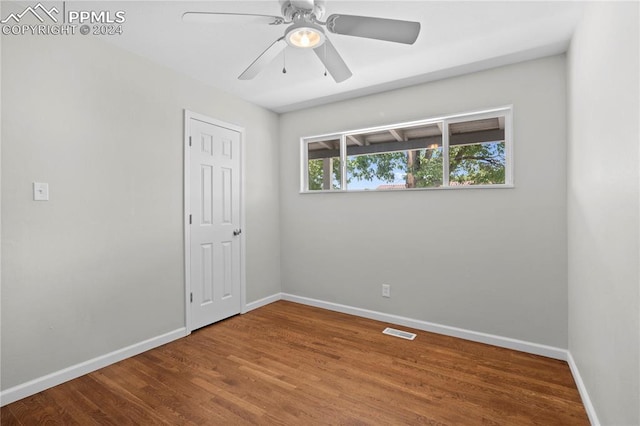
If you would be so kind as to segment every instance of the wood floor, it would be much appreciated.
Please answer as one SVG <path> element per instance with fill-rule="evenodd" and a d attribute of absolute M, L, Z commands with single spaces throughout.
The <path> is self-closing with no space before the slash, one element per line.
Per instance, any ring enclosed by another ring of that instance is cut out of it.
<path fill-rule="evenodd" d="M 63 424 L 68 425 L 106 425 L 209 424 L 213 425 L 266 424 L 311 425 L 317 424 L 380 425 L 420 424 L 483 425 L 589 425 L 588 419 L 568 367 L 564 362 L 402 327 L 396 327 L 418 334 L 413 342 L 380 333 L 389 324 L 281 301 L 194 332 L 189 336 L 3 407 L 1 411 L 1 425 Z"/>

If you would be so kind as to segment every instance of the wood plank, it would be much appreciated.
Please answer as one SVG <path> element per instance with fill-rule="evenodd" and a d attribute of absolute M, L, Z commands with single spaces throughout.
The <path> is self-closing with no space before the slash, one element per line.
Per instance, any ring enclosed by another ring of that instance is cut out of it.
<path fill-rule="evenodd" d="M 363 135 L 346 135 L 347 139 L 350 141 L 351 141 L 357 145 L 361 146 L 366 145 L 366 141 Z"/>
<path fill-rule="evenodd" d="M 323 180 L 322 187 L 324 190 L 328 190 L 332 189 L 332 158 L 323 158 L 323 176 L 322 174 Z"/>
<path fill-rule="evenodd" d="M 10 409 L 6 407 L 2 407 L 1 409 L 0 407 L 0 424 L 6 426 L 17 426 L 23 424 L 18 421 L 18 420 L 13 414 Z"/>
<path fill-rule="evenodd" d="M 390 129 L 389 132 L 395 139 L 397 141 L 401 141 L 405 140 L 404 131 L 399 129 Z"/>
<path fill-rule="evenodd" d="M 281 301 L 196 331 L 187 337 L 128 359 L 2 408 L 2 425 L 61 424 L 286 424 L 412 424 L 523 425 L 543 424 L 588 425 L 588 419 L 569 369 L 565 362 L 403 327 L 418 335 L 413 342 L 381 334 L 388 324 L 288 302 Z"/>

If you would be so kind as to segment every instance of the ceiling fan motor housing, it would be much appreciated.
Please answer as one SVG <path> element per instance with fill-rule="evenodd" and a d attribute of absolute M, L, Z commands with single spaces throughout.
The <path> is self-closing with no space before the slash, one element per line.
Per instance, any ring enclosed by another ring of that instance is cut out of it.
<path fill-rule="evenodd" d="M 287 0 L 282 3 L 282 9 L 281 9 L 283 17 L 285 17 L 287 21 L 294 21 L 296 15 L 306 15 L 309 19 L 313 20 L 314 19 L 319 20 L 323 17 L 325 13 L 325 9 L 324 5 L 317 1 L 313 3 L 313 8 L 310 9 L 297 7 L 291 1 Z"/>

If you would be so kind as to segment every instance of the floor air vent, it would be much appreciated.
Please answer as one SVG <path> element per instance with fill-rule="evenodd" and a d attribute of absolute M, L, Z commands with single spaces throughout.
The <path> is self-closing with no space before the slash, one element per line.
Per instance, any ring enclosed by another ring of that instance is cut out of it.
<path fill-rule="evenodd" d="M 416 334 L 387 327 L 384 331 L 383 329 L 383 334 L 385 334 L 405 339 L 410 340 L 414 340 L 416 336 Z"/>

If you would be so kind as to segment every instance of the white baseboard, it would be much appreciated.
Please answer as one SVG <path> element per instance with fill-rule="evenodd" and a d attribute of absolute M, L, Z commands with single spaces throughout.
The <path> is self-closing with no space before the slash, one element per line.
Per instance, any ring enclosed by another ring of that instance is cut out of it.
<path fill-rule="evenodd" d="M 275 294 L 271 295 L 253 302 L 251 302 L 245 305 L 245 310 L 241 313 L 246 313 L 264 306 L 282 299 L 280 292 Z"/>
<path fill-rule="evenodd" d="M 325 309 L 367 318 L 435 333 L 506 348 L 565 361 L 567 360 L 567 350 L 540 344 L 494 335 L 414 319 L 350 306 L 282 293 L 281 298 L 285 300 Z"/>
<path fill-rule="evenodd" d="M 69 367 L 47 375 L 13 387 L 0 392 L 0 407 L 5 405 L 63 383 L 128 358 L 186 336 L 188 334 L 186 328 L 182 328 L 160 335 L 115 351 Z"/>
<path fill-rule="evenodd" d="M 571 371 L 589 419 L 592 426 L 601 426 L 594 407 L 589 396 L 585 385 L 583 381 L 576 363 L 573 357 L 569 351 L 567 361 Z"/>

